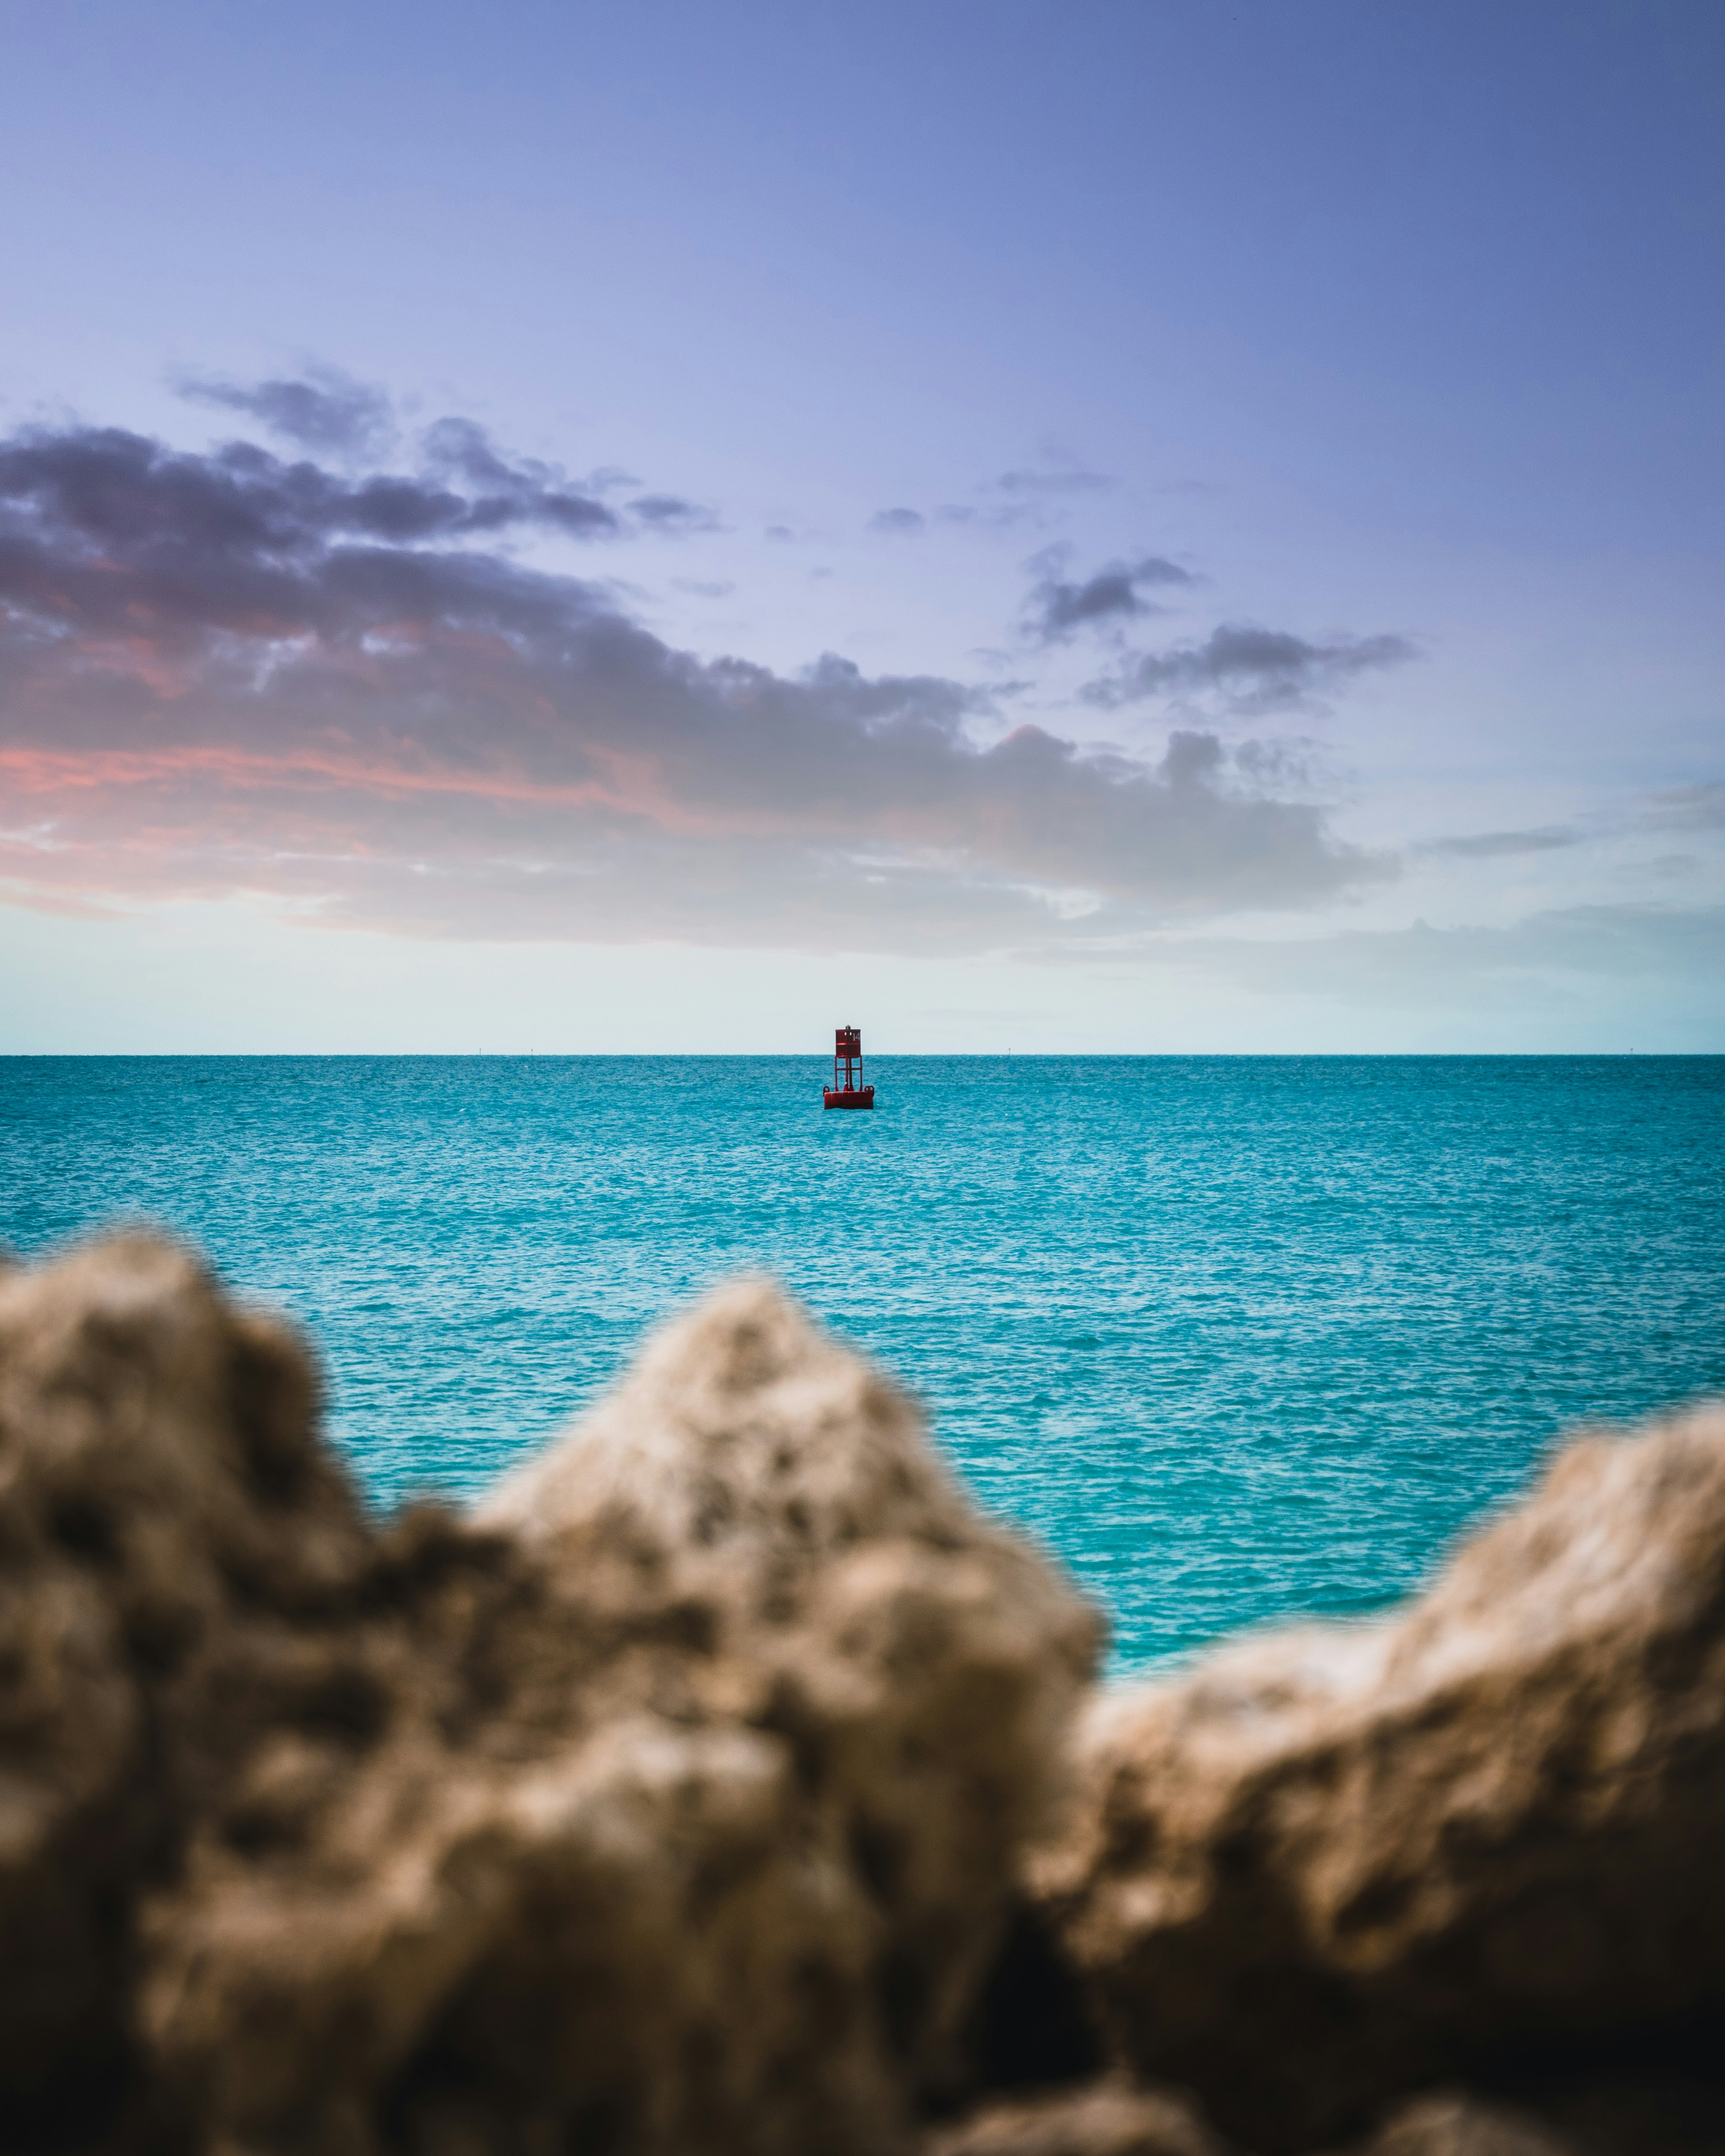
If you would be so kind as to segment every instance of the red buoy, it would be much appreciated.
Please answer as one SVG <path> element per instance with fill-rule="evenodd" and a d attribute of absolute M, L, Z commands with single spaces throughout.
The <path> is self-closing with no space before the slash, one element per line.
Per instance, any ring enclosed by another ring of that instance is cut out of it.
<path fill-rule="evenodd" d="M 836 1028 L 833 1086 L 823 1088 L 824 1109 L 872 1110 L 875 1088 L 862 1083 L 862 1050 L 860 1028 L 848 1026 Z M 843 1066 L 843 1080 L 840 1083 L 840 1063 Z"/>

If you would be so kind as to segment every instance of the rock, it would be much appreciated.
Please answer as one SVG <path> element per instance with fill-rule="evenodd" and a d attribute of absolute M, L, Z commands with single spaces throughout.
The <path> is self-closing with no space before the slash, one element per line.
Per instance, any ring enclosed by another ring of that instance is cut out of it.
<path fill-rule="evenodd" d="M 223 1644 L 338 1603 L 362 1562 L 367 1537 L 342 1474 L 311 1435 L 314 1384 L 303 1351 L 280 1327 L 226 1308 L 194 1261 L 166 1245 L 132 1238 L 81 1252 L 47 1271 L 0 1270 L 0 2105 L 14 2127 L 34 2115 L 60 2120 L 115 2101 L 129 2075 L 128 2000 L 136 1900 L 144 1881 L 172 1871 L 208 1764 L 205 1681 Z"/>
<path fill-rule="evenodd" d="M 1356 2153 L 1356 2156 L 1585 2156 L 1583 2151 L 1529 2113 L 1461 2092 L 1447 2092 L 1420 2097 L 1399 2108 Z"/>
<path fill-rule="evenodd" d="M 1395 2105 L 1374 2132 L 1349 2146 L 1345 2156 L 1721 2156 L 1725 2150 L 1725 2112 L 1717 2091 L 1667 2082 L 1602 2083 L 1584 2076 L 1544 2093 L 1545 2102 L 1532 2104 L 1466 2090 L 1430 2091 Z M 929 2133 L 920 2156 L 1230 2156 L 1230 2149 L 1190 2098 L 1173 2089 L 1152 2089 L 1111 2076 L 1076 2088 L 987 2104 L 962 2120 Z"/>
<path fill-rule="evenodd" d="M 1173 2091 L 1150 2091 L 1119 2080 L 1106 2080 L 1074 2089 L 988 2105 L 961 2122 L 932 2133 L 924 2143 L 923 2156 L 1226 2156 L 1225 2147 L 1186 2099 Z"/>
<path fill-rule="evenodd" d="M 1219 2130 L 1260 2153 L 1350 2143 L 1357 2156 L 1725 2156 L 1717 2042 L 1725 1974 L 1725 1414 L 1697 1414 L 1565 1455 L 1529 1504 L 1471 1543 L 1425 1598 L 1394 1620 L 1246 1641 L 1174 1683 L 1100 1695 L 1070 1738 L 1098 1643 L 1093 1614 L 1031 1549 L 978 1517 L 927 1447 L 909 1403 L 763 1282 L 732 1286 L 657 1337 L 616 1395 L 467 1520 L 430 1507 L 375 1523 L 317 1436 L 315 1378 L 291 1333 L 233 1306 L 187 1254 L 133 1237 L 0 1281 L 0 2149 L 96 2156 L 1224 2156 Z M 983 2085 L 993 2098 L 954 2124 L 925 2126 Z M 1122 2077 L 1091 2081 L 1106 2041 Z"/>
<path fill-rule="evenodd" d="M 910 1403 L 862 1361 L 818 1333 L 770 1284 L 744 1281 L 725 1290 L 649 1347 L 627 1388 L 498 1495 L 480 1516 L 543 1555 L 557 1577 L 591 1578 L 598 1553 L 627 1568 L 626 1600 L 648 1590 L 680 1609 L 711 1614 L 716 1697 L 772 1739 L 796 1774 L 824 1857 L 841 1870 L 889 2042 L 922 2085 L 940 2086 L 968 2001 L 1004 1928 L 1018 1847 L 1045 1822 L 1064 1738 L 1100 1640 L 1096 1615 L 1026 1544 L 983 1522 L 928 1447 Z"/>
<path fill-rule="evenodd" d="M 1666 2072 L 1592 2071 L 1574 2060 L 1554 2076 L 1548 2067 L 1512 2096 L 1460 2089 L 1427 2092 L 1396 2106 L 1378 2129 L 1352 2149 L 1351 2156 L 1725 2156 L 1725 2092 L 1718 2085 Z"/>
<path fill-rule="evenodd" d="M 6 1738 L 0 1816 L 0 2118 L 49 2119 L 63 2142 L 81 2091 L 91 2145 L 255 2156 L 486 2156 L 568 2150 L 873 2153 L 906 2143 L 919 2107 L 962 2076 L 959 2036 L 1007 1917 L 1019 1845 L 1037 1828 L 1097 1639 L 1093 1614 L 1033 1552 L 975 1515 L 928 1450 L 908 1403 L 762 1283 L 731 1288 L 658 1339 L 622 1392 L 470 1522 L 428 1510 L 376 1530 L 316 1438 L 308 1366 L 288 1335 L 230 1308 L 192 1260 L 159 1244 L 131 1240 L 0 1281 L 0 1729 Z"/>
<path fill-rule="evenodd" d="M 662 1984 L 688 1987 L 688 2028 L 722 2049 L 738 2090 L 732 2133 L 750 2147 L 868 2146 L 900 2130 L 906 2090 L 934 2095 L 963 2070 L 955 2050 L 971 1999 L 1005 1926 L 1019 1847 L 1045 1820 L 1067 1727 L 1099 1644 L 1096 1616 L 1025 1544 L 982 1521 L 927 1447 L 909 1403 L 858 1358 L 816 1332 L 776 1289 L 757 1281 L 728 1287 L 649 1347 L 631 1382 L 567 1440 L 500 1492 L 480 1517 L 610 1605 L 667 1610 L 700 1631 L 700 1651 L 680 1656 L 703 1712 L 749 1736 L 751 1774 L 770 1761 L 775 1799 L 765 1830 L 773 1856 L 740 1875 L 709 1919 L 682 1902 L 670 1909 Z M 762 2090 L 784 2085 L 777 2126 Z M 721 1917 L 747 1948 L 726 1947 Z"/>
<path fill-rule="evenodd" d="M 1096 1999 L 1113 2047 L 1140 2072 L 1195 2087 L 1223 2128 L 1264 2150 L 1305 2148 L 1364 2122 L 1387 2099 L 1522 2046 L 1594 2041 L 1687 2015 L 1716 2015 L 1725 1999 L 1725 1414 L 1715 1409 L 1670 1419 L 1632 1442 L 1598 1437 L 1563 1453 L 1528 1503 L 1468 1543 L 1424 1599 L 1388 1622 L 1284 1632 L 1223 1650 L 1179 1681 L 1125 1688 L 1099 1701 L 1076 1747 L 1076 1795 L 1067 1824 L 1033 1865 L 1034 1891 Z"/>

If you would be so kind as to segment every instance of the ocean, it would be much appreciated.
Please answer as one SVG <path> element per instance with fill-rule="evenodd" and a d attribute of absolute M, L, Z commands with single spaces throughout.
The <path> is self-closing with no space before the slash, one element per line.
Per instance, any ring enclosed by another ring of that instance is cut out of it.
<path fill-rule="evenodd" d="M 937 1442 L 978 1499 L 1055 1550 L 1111 1614 L 1117 1671 L 1161 1664 L 1245 1625 L 1376 1609 L 1424 1579 L 1458 1533 L 1522 1491 L 1563 1431 L 1725 1391 L 1725 1058 L 870 1058 L 880 1105 L 873 1115 L 821 1112 L 824 1058 L 13 1058 L 0 1060 L 0 1242 L 32 1256 L 115 1220 L 157 1222 L 197 1243 L 241 1295 L 289 1312 L 312 1336 L 327 1378 L 329 1429 L 377 1507 L 428 1491 L 466 1497 L 539 1446 L 617 1377 L 646 1329 L 721 1276 L 763 1267 L 921 1397 Z"/>

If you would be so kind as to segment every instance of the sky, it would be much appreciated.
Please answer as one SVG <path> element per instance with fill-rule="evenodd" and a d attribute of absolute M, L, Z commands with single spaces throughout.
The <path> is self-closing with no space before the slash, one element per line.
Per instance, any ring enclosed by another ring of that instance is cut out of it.
<path fill-rule="evenodd" d="M 454 4 L 0 3 L 0 1052 L 816 1052 L 842 1019 L 880 1052 L 1720 1052 L 1725 1043 L 1725 17 L 1716 0 L 1028 0 Z"/>

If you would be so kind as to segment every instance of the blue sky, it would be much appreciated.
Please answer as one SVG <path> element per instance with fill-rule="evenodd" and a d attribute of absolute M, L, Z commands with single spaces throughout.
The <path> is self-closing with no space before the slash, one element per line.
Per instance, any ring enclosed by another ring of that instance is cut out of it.
<path fill-rule="evenodd" d="M 248 8 L 0 7 L 0 1050 L 801 1049 L 851 1016 L 880 1050 L 1725 1049 L 1725 15 L 1714 5 L 1012 5 Z"/>

